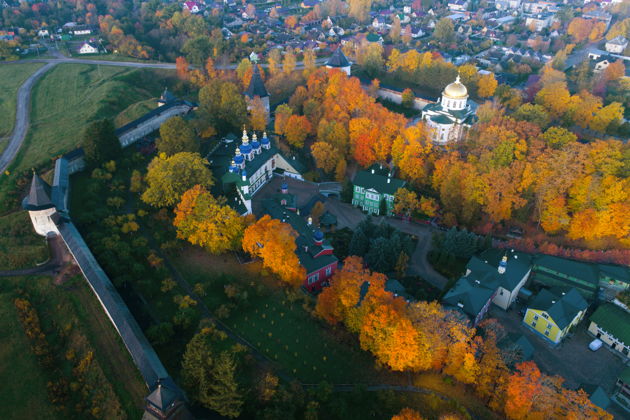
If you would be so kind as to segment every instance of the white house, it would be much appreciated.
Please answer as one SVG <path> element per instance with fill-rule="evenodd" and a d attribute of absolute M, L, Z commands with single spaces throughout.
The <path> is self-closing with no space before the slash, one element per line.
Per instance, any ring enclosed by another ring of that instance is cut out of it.
<path fill-rule="evenodd" d="M 472 101 L 468 101 L 468 95 L 467 88 L 462 84 L 458 75 L 455 81 L 447 86 L 443 91 L 441 99 L 436 103 L 425 106 L 422 112 L 422 118 L 431 130 L 432 134 L 433 142 L 438 145 L 445 145 L 450 142 L 460 141 L 465 129 L 470 127 L 475 120 L 476 104 Z"/>
<path fill-rule="evenodd" d="M 598 338 L 626 360 L 630 357 L 630 322 L 630 313 L 621 307 L 611 303 L 602 303 L 597 309 L 590 318 L 590 324 L 588 330 L 594 337 Z"/>
<path fill-rule="evenodd" d="M 536 32 L 539 32 L 546 28 L 551 26 L 553 19 L 554 15 L 549 13 L 540 14 L 528 16 L 525 23 L 528 28 L 533 27 Z"/>
<path fill-rule="evenodd" d="M 99 52 L 99 49 L 97 45 L 91 42 L 84 42 L 81 46 L 78 51 L 79 54 L 95 54 Z"/>
<path fill-rule="evenodd" d="M 618 54 L 622 54 L 628 45 L 628 40 L 624 36 L 620 35 L 607 41 L 605 45 L 606 51 L 611 53 Z"/>
<path fill-rule="evenodd" d="M 467 11 L 469 6 L 469 2 L 466 0 L 453 0 L 449 1 L 448 6 L 449 10 L 456 12 L 460 12 Z"/>
<path fill-rule="evenodd" d="M 47 28 L 43 28 L 38 31 L 37 36 L 41 38 L 50 36 L 49 35 L 49 32 Z"/>

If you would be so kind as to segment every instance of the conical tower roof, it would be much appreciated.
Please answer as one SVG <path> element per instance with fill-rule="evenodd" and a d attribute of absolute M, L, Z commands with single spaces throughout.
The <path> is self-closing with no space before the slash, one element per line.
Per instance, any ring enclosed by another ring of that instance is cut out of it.
<path fill-rule="evenodd" d="M 245 92 L 247 96 L 253 99 L 256 95 L 261 98 L 268 97 L 269 95 L 266 89 L 263 81 L 261 76 L 259 68 L 257 64 L 255 64 L 253 70 L 252 77 L 250 83 L 246 92 Z"/>
<path fill-rule="evenodd" d="M 326 63 L 327 67 L 341 68 L 351 66 L 351 64 L 343 52 L 341 46 L 339 46 L 332 55 Z"/>
<path fill-rule="evenodd" d="M 54 207 L 54 206 L 51 200 L 51 187 L 40 177 L 34 172 L 30 188 L 29 193 L 25 198 L 23 202 L 23 208 L 26 210 L 33 211 L 49 209 Z"/>

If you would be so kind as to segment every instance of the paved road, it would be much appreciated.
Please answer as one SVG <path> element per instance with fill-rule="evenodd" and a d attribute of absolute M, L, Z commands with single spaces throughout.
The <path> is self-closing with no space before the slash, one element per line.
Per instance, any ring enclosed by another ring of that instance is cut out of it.
<path fill-rule="evenodd" d="M 8 145 L 0 157 L 0 173 L 4 172 L 17 154 L 22 144 L 27 132 L 29 126 L 30 108 L 30 102 L 31 92 L 35 82 L 41 78 L 46 72 L 57 64 L 53 62 L 47 64 L 39 69 L 25 81 L 19 89 L 17 94 L 16 115 L 15 125 L 12 133 L 8 140 Z"/>

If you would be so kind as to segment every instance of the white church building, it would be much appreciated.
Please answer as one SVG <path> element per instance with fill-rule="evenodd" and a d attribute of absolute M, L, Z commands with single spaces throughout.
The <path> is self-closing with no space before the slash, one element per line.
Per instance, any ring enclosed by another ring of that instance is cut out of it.
<path fill-rule="evenodd" d="M 434 144 L 443 145 L 461 140 L 465 131 L 475 122 L 476 118 L 475 114 L 477 106 L 475 102 L 469 99 L 468 91 L 465 85 L 461 83 L 459 74 L 454 82 L 446 86 L 440 99 L 436 103 L 425 106 L 422 113 L 422 119 L 427 125 L 431 131 Z"/>

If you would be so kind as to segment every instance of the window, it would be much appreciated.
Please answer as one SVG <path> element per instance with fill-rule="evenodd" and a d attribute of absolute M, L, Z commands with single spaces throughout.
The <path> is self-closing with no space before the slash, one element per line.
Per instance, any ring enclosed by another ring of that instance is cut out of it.
<path fill-rule="evenodd" d="M 548 330 L 546 330 L 544 334 L 546 335 L 544 336 L 549 336 L 550 335 L 550 331 Z"/>
<path fill-rule="evenodd" d="M 534 315 L 533 319 L 535 320 L 535 321 L 539 319 L 538 315 Z"/>
<path fill-rule="evenodd" d="M 319 279 L 319 273 L 316 273 L 308 278 L 308 283 L 309 285 L 314 283 L 318 281 Z"/>
<path fill-rule="evenodd" d="M 550 324 L 552 323 L 547 323 L 546 328 L 548 330 L 550 330 L 552 325 Z"/>
<path fill-rule="evenodd" d="M 545 313 L 543 313 L 542 316 L 543 318 L 548 319 L 549 319 L 549 316 Z"/>
<path fill-rule="evenodd" d="M 328 266 L 330 267 L 327 267 L 325 273 L 326 271 L 326 276 L 329 276 L 332 272 L 332 266 Z"/>
<path fill-rule="evenodd" d="M 535 328 L 536 326 L 536 321 L 533 321 L 531 324 L 531 326 Z"/>
<path fill-rule="evenodd" d="M 355 190 L 356 192 L 360 192 L 361 188 L 359 186 L 355 186 Z"/>

